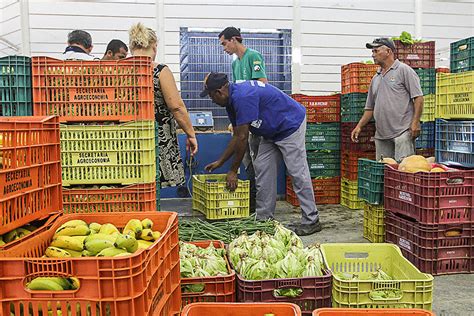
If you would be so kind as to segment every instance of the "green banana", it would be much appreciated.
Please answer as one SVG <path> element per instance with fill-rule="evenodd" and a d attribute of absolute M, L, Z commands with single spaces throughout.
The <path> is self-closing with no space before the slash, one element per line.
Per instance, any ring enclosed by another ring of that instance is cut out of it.
<path fill-rule="evenodd" d="M 85 248 L 89 251 L 94 255 L 95 255 L 102 251 L 103 249 L 110 248 L 114 247 L 114 243 L 108 240 L 90 240 L 92 241 L 87 241 L 85 244 Z"/>
<path fill-rule="evenodd" d="M 8 243 L 16 239 L 18 235 L 17 236 L 17 232 L 15 229 L 11 231 L 6 233 L 3 235 L 3 239 L 5 243 Z"/>
<path fill-rule="evenodd" d="M 94 256 L 94 254 L 88 250 L 83 250 L 81 254 L 82 254 L 82 257 L 87 257 Z"/>
<path fill-rule="evenodd" d="M 82 257 L 82 251 L 77 251 L 69 249 L 62 249 L 64 250 L 70 254 L 72 258 L 73 257 L 75 258 L 78 257 Z"/>
<path fill-rule="evenodd" d="M 148 241 L 154 240 L 153 233 L 154 232 L 150 229 L 145 229 L 141 231 L 140 239 Z"/>
<path fill-rule="evenodd" d="M 20 237 L 20 238 L 25 236 L 31 233 L 32 232 L 24 228 L 21 227 L 16 229 L 18 237 Z"/>
<path fill-rule="evenodd" d="M 126 250 L 117 248 L 108 248 L 104 249 L 97 254 L 98 257 L 113 257 L 119 254 L 125 253 L 129 253 Z"/>
<path fill-rule="evenodd" d="M 27 284 L 27 288 L 31 290 L 37 290 L 56 291 L 61 291 L 65 289 L 58 283 L 48 278 L 37 278 L 32 280 Z"/>
<path fill-rule="evenodd" d="M 55 236 L 85 236 L 90 234 L 90 230 L 88 226 L 84 225 L 78 225 L 76 226 L 62 226 L 56 231 Z"/>
<path fill-rule="evenodd" d="M 98 233 L 100 230 L 102 225 L 95 222 L 94 222 L 90 224 L 89 223 L 89 228 L 96 233 Z"/>
<path fill-rule="evenodd" d="M 148 229 L 152 229 L 153 225 L 153 221 L 151 219 L 147 218 L 146 218 L 142 220 L 141 223 L 143 227 L 143 228 Z"/>
<path fill-rule="evenodd" d="M 80 286 L 80 282 L 78 278 L 74 277 L 71 277 L 70 276 L 69 281 L 71 285 L 71 289 L 74 290 L 78 289 Z"/>
<path fill-rule="evenodd" d="M 152 234 L 153 238 L 155 241 L 159 239 L 161 236 L 161 232 L 157 231 L 153 231 Z"/>
<path fill-rule="evenodd" d="M 114 233 L 120 233 L 116 227 L 112 224 L 108 223 L 101 225 L 101 227 L 99 231 L 99 233 L 103 234 L 107 234 L 110 235 Z"/>
<path fill-rule="evenodd" d="M 143 229 L 141 221 L 137 219 L 132 219 L 130 220 L 129 220 L 124 229 L 123 232 L 124 235 L 130 235 L 136 238 L 140 235 Z"/>
<path fill-rule="evenodd" d="M 0 246 L 5 245 L 5 243 L 3 239 L 3 237 L 4 236 L 0 235 Z"/>
<path fill-rule="evenodd" d="M 84 247 L 84 240 L 87 236 L 56 236 L 51 243 L 50 246 L 54 246 L 54 247 L 70 249 L 76 251 L 82 251 Z M 80 237 L 78 238 L 75 237 Z"/>
<path fill-rule="evenodd" d="M 71 284 L 68 280 L 68 278 L 58 277 L 43 277 L 46 279 L 51 280 L 59 284 L 64 290 L 68 290 L 71 289 Z M 36 279 L 38 279 L 37 277 Z"/>
<path fill-rule="evenodd" d="M 128 235 L 119 234 L 115 242 L 115 247 L 124 249 L 131 253 L 135 252 L 138 248 L 138 243 L 136 239 L 132 236 Z"/>
<path fill-rule="evenodd" d="M 100 233 L 96 233 L 98 234 L 94 234 L 87 236 L 84 242 L 90 241 L 93 240 L 108 240 L 112 242 L 113 243 L 116 241 L 118 234 L 115 234 L 111 235 Z"/>
<path fill-rule="evenodd" d="M 153 246 L 153 242 L 142 240 L 137 240 L 138 244 L 138 249 L 146 249 L 150 247 L 152 244 Z"/>
<path fill-rule="evenodd" d="M 71 220 L 67 222 L 62 224 L 61 227 L 66 226 L 77 226 L 81 225 L 88 226 L 88 225 L 85 221 L 81 220 Z"/>
<path fill-rule="evenodd" d="M 120 253 L 114 256 L 115 257 L 123 257 L 132 255 L 132 254 L 128 252 L 123 252 L 125 253 Z"/>
<path fill-rule="evenodd" d="M 31 224 L 26 224 L 28 225 L 24 225 L 22 228 L 29 230 L 31 232 L 32 232 L 38 229 L 38 227 Z"/>
<path fill-rule="evenodd" d="M 62 249 L 55 247 L 51 247 L 51 246 L 47 248 L 45 252 L 46 257 L 53 258 L 70 258 L 71 256 L 72 255 L 68 252 Z"/>

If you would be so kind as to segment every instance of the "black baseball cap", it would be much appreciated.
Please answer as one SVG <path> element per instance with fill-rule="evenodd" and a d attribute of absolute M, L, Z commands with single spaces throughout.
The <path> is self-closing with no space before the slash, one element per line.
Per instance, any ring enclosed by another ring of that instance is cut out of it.
<path fill-rule="evenodd" d="M 378 38 L 374 39 L 372 43 L 366 43 L 366 48 L 370 49 L 377 48 L 381 46 L 385 46 L 389 47 L 392 51 L 395 51 L 395 45 L 393 41 L 393 40 L 383 37 L 385 38 Z"/>
<path fill-rule="evenodd" d="M 204 80 L 204 90 L 200 93 L 200 97 L 204 97 L 208 95 L 210 91 L 213 91 L 219 89 L 223 86 L 229 82 L 228 79 L 227 75 L 225 73 L 211 72 L 207 74 Z"/>

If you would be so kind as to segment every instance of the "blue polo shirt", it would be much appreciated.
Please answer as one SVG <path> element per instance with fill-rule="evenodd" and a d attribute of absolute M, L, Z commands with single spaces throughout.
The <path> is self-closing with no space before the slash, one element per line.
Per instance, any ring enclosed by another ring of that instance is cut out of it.
<path fill-rule="evenodd" d="M 274 141 L 279 141 L 289 136 L 298 129 L 305 118 L 305 108 L 283 92 L 277 88 L 269 84 L 265 84 L 259 81 L 252 80 L 239 83 L 231 83 L 229 86 L 229 103 L 226 108 L 229 118 L 233 126 L 237 126 L 250 124 L 250 130 L 254 135 L 262 136 L 266 139 Z"/>

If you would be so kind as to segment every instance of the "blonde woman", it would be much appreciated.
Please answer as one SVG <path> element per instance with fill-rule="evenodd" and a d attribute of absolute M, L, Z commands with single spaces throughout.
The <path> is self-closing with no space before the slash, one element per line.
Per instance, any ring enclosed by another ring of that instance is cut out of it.
<path fill-rule="evenodd" d="M 184 169 L 179 150 L 178 141 L 176 133 L 176 122 L 187 135 L 187 141 L 186 148 L 194 156 L 198 150 L 198 146 L 194 131 L 187 110 L 178 90 L 172 73 L 166 65 L 153 62 L 153 75 L 155 110 L 155 120 L 158 125 L 159 157 L 159 166 L 161 187 L 179 186 L 185 184 Z M 130 28 L 129 33 L 129 45 L 132 56 L 150 56 L 154 62 L 156 57 L 158 40 L 155 32 L 151 29 L 146 27 L 142 23 L 137 23 Z"/>

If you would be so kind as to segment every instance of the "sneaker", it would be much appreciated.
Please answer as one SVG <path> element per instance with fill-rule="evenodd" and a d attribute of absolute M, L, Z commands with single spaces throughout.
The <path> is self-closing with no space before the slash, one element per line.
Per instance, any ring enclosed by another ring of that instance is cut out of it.
<path fill-rule="evenodd" d="M 304 236 L 311 235 L 322 230 L 322 227 L 319 221 L 319 219 L 315 224 L 305 225 L 299 225 L 299 226 L 295 228 L 294 232 L 299 236 Z"/>

